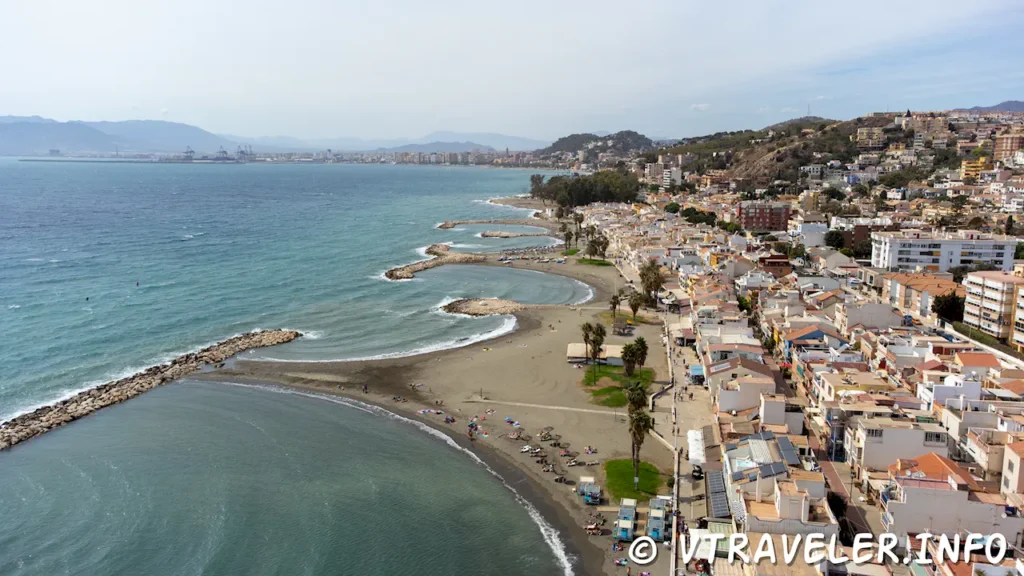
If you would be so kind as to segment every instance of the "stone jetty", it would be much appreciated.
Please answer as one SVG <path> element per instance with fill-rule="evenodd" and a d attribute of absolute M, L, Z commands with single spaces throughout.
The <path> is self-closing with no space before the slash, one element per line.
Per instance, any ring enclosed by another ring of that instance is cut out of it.
<path fill-rule="evenodd" d="M 400 280 L 411 279 L 418 272 L 446 264 L 461 264 L 481 262 L 486 259 L 485 255 L 452 252 L 447 244 L 435 244 L 428 247 L 425 251 L 428 256 L 433 256 L 429 259 L 401 266 L 389 270 L 385 273 L 385 277 L 391 280 Z"/>
<path fill-rule="evenodd" d="M 507 238 L 530 237 L 550 236 L 548 233 L 525 233 L 501 231 L 485 231 L 480 234 L 480 238 Z"/>
<path fill-rule="evenodd" d="M 452 302 L 442 307 L 444 312 L 474 316 L 483 316 L 499 314 L 511 314 L 525 309 L 524 305 L 514 301 L 498 299 L 460 299 Z"/>
<path fill-rule="evenodd" d="M 225 340 L 196 352 L 185 354 L 167 363 L 151 367 L 141 372 L 79 393 L 69 398 L 22 415 L 0 424 L 0 451 L 74 421 L 103 408 L 120 403 L 174 380 L 197 372 L 205 365 L 216 365 L 235 355 L 250 349 L 272 346 L 289 342 L 301 336 L 300 332 L 288 330 L 268 330 L 251 332 Z"/>
<path fill-rule="evenodd" d="M 514 225 L 531 226 L 545 228 L 553 233 L 558 230 L 558 223 L 550 220 L 535 218 L 522 218 L 518 219 L 463 220 L 455 220 L 443 222 L 436 227 L 439 229 L 451 229 L 460 225 L 483 224 L 508 225 Z"/>

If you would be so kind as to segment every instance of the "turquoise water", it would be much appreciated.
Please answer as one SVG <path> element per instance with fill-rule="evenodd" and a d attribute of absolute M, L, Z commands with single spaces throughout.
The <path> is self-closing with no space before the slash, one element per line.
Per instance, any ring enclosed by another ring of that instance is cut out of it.
<path fill-rule="evenodd" d="M 21 163 L 0 158 L 0 420 L 212 342 L 255 328 L 292 327 L 309 335 L 291 344 L 246 355 L 292 361 L 386 357 L 466 344 L 515 328 L 512 317 L 472 318 L 444 314 L 437 308 L 455 297 L 498 297 L 536 303 L 571 303 L 588 299 L 590 287 L 560 276 L 497 267 L 451 266 L 430 270 L 407 282 L 390 282 L 380 276 L 389 267 L 421 259 L 424 246 L 447 241 L 460 251 L 551 245 L 552 238 L 483 239 L 475 236 L 492 225 L 436 230 L 442 220 L 522 217 L 529 212 L 487 203 L 485 199 L 525 192 L 529 172 L 401 166 L 223 166 Z M 0 454 L 0 574 L 337 574 L 564 573 L 559 541 L 484 468 L 408 424 L 324 400 L 218 384 L 174 384 Z M 358 534 L 369 534 L 373 546 L 356 539 Z"/>

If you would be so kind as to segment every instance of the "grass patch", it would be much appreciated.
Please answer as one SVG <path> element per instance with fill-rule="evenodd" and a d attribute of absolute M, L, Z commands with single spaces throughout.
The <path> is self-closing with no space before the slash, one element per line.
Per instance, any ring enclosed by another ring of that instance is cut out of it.
<path fill-rule="evenodd" d="M 595 259 L 587 258 L 577 258 L 577 264 L 582 264 L 596 266 L 611 266 L 614 264 L 608 260 Z"/>
<path fill-rule="evenodd" d="M 629 383 L 630 379 L 626 377 L 623 368 L 618 366 L 599 365 L 596 367 L 588 366 L 582 383 L 588 390 L 592 396 L 592 401 L 596 404 L 607 407 L 617 408 L 627 406 L 627 401 L 623 388 Z M 645 368 L 641 371 L 634 373 L 632 380 L 636 381 L 637 377 L 646 389 L 655 378 L 655 371 L 651 368 Z M 592 388 L 606 378 L 611 380 L 614 384 L 597 388 Z"/>
<path fill-rule="evenodd" d="M 638 503 L 655 497 L 666 483 L 665 476 L 652 464 L 641 461 L 638 488 L 634 490 L 634 471 L 632 459 L 618 459 L 605 462 L 606 484 L 608 492 L 614 497 L 620 501 L 624 498 L 638 499 Z"/>
<path fill-rule="evenodd" d="M 580 252 L 580 249 L 576 248 L 572 248 L 564 251 L 564 255 L 567 256 L 571 256 L 575 255 Z"/>

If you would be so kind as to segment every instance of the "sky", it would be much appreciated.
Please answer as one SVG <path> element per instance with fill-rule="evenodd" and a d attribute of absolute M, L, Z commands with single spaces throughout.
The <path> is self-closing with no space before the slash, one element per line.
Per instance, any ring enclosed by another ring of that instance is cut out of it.
<path fill-rule="evenodd" d="M 196 125 L 216 133 L 246 136 L 415 138 L 436 130 L 501 133 L 548 140 L 574 132 L 633 129 L 653 137 L 678 137 L 764 126 L 807 113 L 844 120 L 874 111 L 906 109 L 925 110 L 986 105 L 1024 97 L 1024 70 L 1018 64 L 1023 45 L 1024 3 L 1017 0 L 862 0 L 853 4 L 802 0 L 640 0 L 626 3 L 609 0 L 432 1 L 267 0 L 0 0 L 0 115 L 39 115 L 60 120 L 162 119 Z"/>

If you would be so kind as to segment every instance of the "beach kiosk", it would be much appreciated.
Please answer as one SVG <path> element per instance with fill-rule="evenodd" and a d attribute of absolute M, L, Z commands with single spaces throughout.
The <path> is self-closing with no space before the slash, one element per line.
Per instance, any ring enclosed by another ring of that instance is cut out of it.
<path fill-rule="evenodd" d="M 671 496 L 658 496 L 649 500 L 649 507 L 651 511 L 659 510 L 663 511 L 667 509 L 671 499 Z"/>
<path fill-rule="evenodd" d="M 581 496 L 585 495 L 585 487 L 595 483 L 595 478 L 590 476 L 581 476 L 579 482 L 577 486 L 577 494 Z"/>
<path fill-rule="evenodd" d="M 628 542 L 634 540 L 634 525 L 632 521 L 620 519 L 615 522 L 614 538 L 619 541 Z"/>
<path fill-rule="evenodd" d="M 659 542 L 664 541 L 666 536 L 665 531 L 665 526 L 666 520 L 665 515 L 665 511 L 660 509 L 652 509 L 649 514 L 646 530 L 646 535 Z"/>
<path fill-rule="evenodd" d="M 600 505 L 602 497 L 601 487 L 593 483 L 588 484 L 583 496 L 585 504 L 590 505 Z"/>

